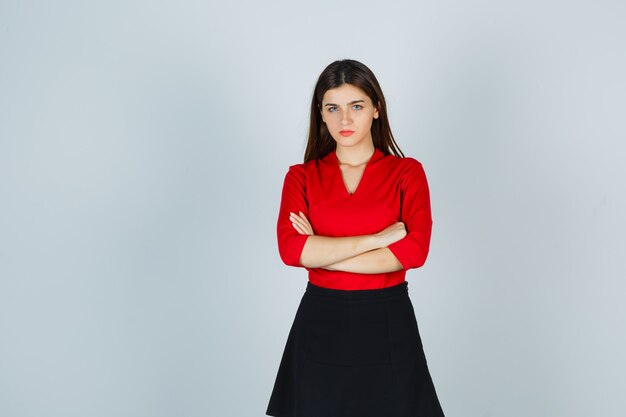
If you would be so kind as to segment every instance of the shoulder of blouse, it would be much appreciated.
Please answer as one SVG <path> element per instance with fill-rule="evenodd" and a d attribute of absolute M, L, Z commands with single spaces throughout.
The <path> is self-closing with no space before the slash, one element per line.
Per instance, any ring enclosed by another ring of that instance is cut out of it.
<path fill-rule="evenodd" d="M 403 175 L 414 173 L 422 171 L 423 173 L 423 165 L 420 161 L 415 158 L 410 156 L 400 157 L 391 154 L 387 157 L 391 157 L 391 161 L 400 167 Z"/>
<path fill-rule="evenodd" d="M 302 162 L 298 164 L 294 164 L 289 166 L 285 175 L 285 178 L 293 179 L 300 183 L 304 183 L 306 180 L 306 175 L 307 167 Z"/>
<path fill-rule="evenodd" d="M 406 170 L 423 170 L 423 164 L 418 160 L 412 157 L 404 157 L 406 158 L 401 158 L 403 161 L 404 166 Z"/>
<path fill-rule="evenodd" d="M 292 176 L 299 180 L 304 181 L 308 172 L 316 167 L 316 162 L 319 161 L 314 159 L 306 162 L 293 164 L 289 166 L 286 175 L 288 176 Z"/>

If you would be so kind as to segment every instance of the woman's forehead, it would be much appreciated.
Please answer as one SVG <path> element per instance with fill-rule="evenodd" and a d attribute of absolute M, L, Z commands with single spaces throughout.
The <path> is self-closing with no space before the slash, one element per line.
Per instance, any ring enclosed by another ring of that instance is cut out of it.
<path fill-rule="evenodd" d="M 334 104 L 342 105 L 344 104 L 349 105 L 356 101 L 369 101 L 369 98 L 365 92 L 359 88 L 350 84 L 344 84 L 340 86 L 332 89 L 327 90 L 324 94 L 322 102 L 325 104 L 327 102 Z"/>

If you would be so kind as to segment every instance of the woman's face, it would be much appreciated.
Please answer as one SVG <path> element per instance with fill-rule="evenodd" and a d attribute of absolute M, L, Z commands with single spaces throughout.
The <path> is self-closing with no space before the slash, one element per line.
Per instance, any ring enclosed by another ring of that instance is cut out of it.
<path fill-rule="evenodd" d="M 379 117 L 379 112 L 373 105 L 369 97 L 361 89 L 350 84 L 344 84 L 339 87 L 327 90 L 323 97 L 320 111 L 323 119 L 331 135 L 339 145 L 346 146 L 353 146 L 368 140 L 371 142 L 371 127 L 373 119 Z"/>

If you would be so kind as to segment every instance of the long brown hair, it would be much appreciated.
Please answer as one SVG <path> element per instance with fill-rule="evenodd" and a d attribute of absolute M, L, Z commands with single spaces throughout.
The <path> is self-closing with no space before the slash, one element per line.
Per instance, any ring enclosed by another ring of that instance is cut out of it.
<path fill-rule="evenodd" d="M 378 81 L 372 71 L 365 65 L 355 60 L 349 59 L 333 61 L 321 73 L 315 86 L 310 109 L 310 122 L 307 145 L 304 157 L 304 163 L 314 159 L 322 158 L 336 149 L 336 143 L 330 134 L 326 125 L 323 121 L 320 112 L 323 96 L 327 90 L 338 87 L 344 84 L 349 84 L 359 88 L 365 92 L 379 112 L 379 117 L 373 119 L 371 129 L 373 145 L 388 156 L 392 151 L 395 156 L 404 157 L 393 137 L 388 119 L 386 102 Z"/>

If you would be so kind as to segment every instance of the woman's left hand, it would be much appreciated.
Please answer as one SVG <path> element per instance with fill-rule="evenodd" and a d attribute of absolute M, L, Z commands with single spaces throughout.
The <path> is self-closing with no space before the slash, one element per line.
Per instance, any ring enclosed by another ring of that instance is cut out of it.
<path fill-rule="evenodd" d="M 311 225 L 305 215 L 299 210 L 299 215 L 292 212 L 290 212 L 290 219 L 294 228 L 301 234 L 314 235 L 313 229 Z"/>

